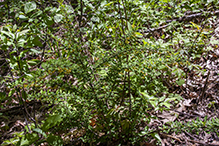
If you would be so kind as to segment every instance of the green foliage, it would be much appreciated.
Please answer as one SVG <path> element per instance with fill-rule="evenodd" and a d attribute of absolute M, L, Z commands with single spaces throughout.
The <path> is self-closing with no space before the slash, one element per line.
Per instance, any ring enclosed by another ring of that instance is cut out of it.
<path fill-rule="evenodd" d="M 27 2 L 24 7 L 24 11 L 26 14 L 36 9 L 36 3 L 34 2 Z"/>
<path fill-rule="evenodd" d="M 213 118 L 209 119 L 207 118 L 209 117 L 205 116 L 204 120 L 201 120 L 198 116 L 196 119 L 186 123 L 182 122 L 174 122 L 168 123 L 169 125 L 163 127 L 163 129 L 169 129 L 166 131 L 167 130 L 163 130 L 168 133 L 168 132 L 173 131 L 177 133 L 181 133 L 181 132 L 185 131 L 189 133 L 195 133 L 199 134 L 199 133 L 203 132 L 203 130 L 208 133 L 214 132 L 215 133 L 219 136 L 218 129 L 219 123 L 219 119 L 217 118 Z"/>
<path fill-rule="evenodd" d="M 62 119 L 60 115 L 54 115 L 49 117 L 48 117 L 44 124 L 43 123 L 42 129 L 43 131 L 47 131 L 48 130 L 52 127 L 56 125 L 58 125 L 56 124 L 62 121 Z"/>
<path fill-rule="evenodd" d="M 51 115 L 53 116 L 49 116 L 44 123 L 40 128 L 35 128 L 35 127 L 33 124 L 32 127 L 31 126 L 33 132 L 31 133 L 24 134 L 23 132 L 17 133 L 15 137 L 9 140 L 3 141 L 5 142 L 1 145 L 15 144 L 18 146 L 28 146 L 34 144 L 39 145 L 42 143 L 46 142 L 50 145 L 56 146 L 60 146 L 63 145 L 63 141 L 60 136 L 57 136 L 53 134 L 47 134 L 48 131 L 55 126 L 58 126 L 62 119 L 60 115 Z"/>
<path fill-rule="evenodd" d="M 96 144 L 100 142 L 105 143 L 110 140 L 119 141 L 118 144 L 132 143 L 137 144 L 144 138 L 150 136 L 160 140 L 159 135 L 155 132 L 150 133 L 148 127 L 141 123 L 148 124 L 152 118 L 157 118 L 150 115 L 150 112 L 163 111 L 169 109 L 182 98 L 168 89 L 172 87 L 180 87 L 185 83 L 186 73 L 183 68 L 200 70 L 197 66 L 190 63 L 191 59 L 195 59 L 205 52 L 209 34 L 201 31 L 200 26 L 194 22 L 189 23 L 184 26 L 192 29 L 184 29 L 180 21 L 171 21 L 162 34 L 152 35 L 148 32 L 144 33 L 149 28 L 154 29 L 172 19 L 183 16 L 184 12 L 188 10 L 195 12 L 201 8 L 210 9 L 212 5 L 218 7 L 218 2 L 214 1 L 179 1 L 171 1 L 167 0 L 146 2 L 138 0 L 133 1 L 127 0 L 109 2 L 105 0 L 99 1 L 92 0 L 88 1 L 84 0 L 78 7 L 74 8 L 60 0 L 53 2 L 39 1 L 20 1 L 16 3 L 7 3 L 8 15 L 1 18 L 5 24 L 1 26 L 1 48 L 10 70 L 10 75 L 3 77 L 8 89 L 7 98 L 19 100 L 20 104 L 26 100 L 40 100 L 55 105 L 52 112 L 56 114 L 47 118 L 40 128 L 32 128 L 32 133 L 25 134 L 11 143 L 19 145 L 30 145 L 36 142 L 38 144 L 46 142 L 50 145 L 62 145 L 62 139 L 53 133 L 74 128 L 86 131 L 79 136 L 84 142 Z M 38 136 L 43 135 L 43 140 Z M 1 99 L 5 98 L 4 94 Z M 18 93 L 16 98 L 15 93 Z"/>

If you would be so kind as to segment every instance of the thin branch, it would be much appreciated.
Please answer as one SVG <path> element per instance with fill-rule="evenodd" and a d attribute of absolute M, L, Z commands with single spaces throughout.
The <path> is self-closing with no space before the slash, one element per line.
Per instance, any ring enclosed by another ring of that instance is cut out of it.
<path fill-rule="evenodd" d="M 205 91 L 206 91 L 209 78 L 210 72 L 210 71 L 209 69 L 207 76 L 207 77 L 205 81 L 205 83 L 200 96 L 199 101 L 200 102 L 202 103 L 204 96 Z"/>
<path fill-rule="evenodd" d="M 187 139 L 189 141 L 195 143 L 201 144 L 207 146 L 219 146 L 219 144 L 212 144 L 198 141 Z"/>
<path fill-rule="evenodd" d="M 120 3 L 118 0 L 118 5 L 119 9 L 120 17 L 122 25 L 122 33 L 125 34 L 124 29 L 124 24 L 121 12 Z M 121 34 L 121 36 L 122 36 L 122 35 Z"/>
<path fill-rule="evenodd" d="M 194 139 L 198 139 L 197 138 L 193 136 L 189 133 L 186 131 L 182 130 L 182 131 L 192 138 Z"/>
<path fill-rule="evenodd" d="M 159 133 L 161 136 L 168 137 L 178 141 L 181 143 L 183 142 L 178 138 L 171 135 L 163 134 L 164 133 Z"/>
<path fill-rule="evenodd" d="M 171 22 L 175 21 L 182 22 L 190 21 L 195 18 L 203 16 L 204 13 L 205 13 L 208 15 L 204 17 L 207 18 L 208 18 L 212 16 L 216 16 L 219 15 L 219 10 L 217 10 L 214 12 L 210 11 L 193 14 L 187 16 L 183 16 L 179 18 L 171 20 L 167 20 L 166 23 L 170 23 L 165 25 L 164 25 L 157 28 L 150 28 L 146 30 L 140 30 L 140 29 L 137 31 L 145 33 L 149 33 L 163 29 L 169 26 Z"/>
<path fill-rule="evenodd" d="M 80 36 L 80 40 L 82 40 L 82 36 L 81 27 L 83 12 L 83 2 L 84 1 L 80 0 L 80 10 L 81 14 L 80 15 L 79 22 Z"/>

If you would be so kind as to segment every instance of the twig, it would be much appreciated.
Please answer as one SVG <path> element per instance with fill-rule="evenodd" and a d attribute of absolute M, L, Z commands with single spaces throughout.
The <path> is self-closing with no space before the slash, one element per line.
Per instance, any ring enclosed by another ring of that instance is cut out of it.
<path fill-rule="evenodd" d="M 210 73 L 210 69 L 208 72 L 208 73 L 204 86 L 199 99 L 199 102 L 202 103 L 205 91 L 206 91 L 208 81 Z"/>
<path fill-rule="evenodd" d="M 187 115 L 191 117 L 200 117 L 204 118 L 204 116 L 198 115 L 193 115 L 186 113 L 175 110 L 172 111 L 174 111 L 181 114 Z"/>
<path fill-rule="evenodd" d="M 80 40 L 82 40 L 82 36 L 81 27 L 83 12 L 83 2 L 84 1 L 80 0 L 80 14 L 81 12 L 79 19 L 79 24 L 80 36 Z"/>
<path fill-rule="evenodd" d="M 124 23 L 122 17 L 121 9 L 120 6 L 120 2 L 118 0 L 118 4 L 119 8 L 118 6 L 119 10 L 120 16 L 122 26 L 122 30 L 123 36 L 125 34 L 124 29 Z M 122 36 L 121 34 L 120 36 Z"/>
<path fill-rule="evenodd" d="M 198 139 L 197 138 L 193 136 L 189 133 L 183 130 L 182 131 L 192 138 L 194 139 Z"/>
<path fill-rule="evenodd" d="M 201 13 L 192 14 L 187 16 L 183 16 L 179 18 L 171 20 L 167 20 L 166 23 L 170 23 L 174 21 L 182 22 L 185 21 L 190 21 L 194 18 L 196 18 L 202 16 L 204 12 L 199 12 Z M 143 30 L 138 30 L 139 32 L 148 33 L 160 30 L 169 26 L 171 24 L 167 24 L 162 26 L 161 26 L 157 28 L 150 28 L 146 30 L 142 31 Z M 219 10 L 214 11 L 216 12 L 209 11 L 205 12 L 209 15 L 204 16 L 207 18 L 215 15 L 219 15 Z"/>
<path fill-rule="evenodd" d="M 165 137 L 168 137 L 176 140 L 180 142 L 181 143 L 183 142 L 178 138 L 171 135 L 163 134 L 161 133 L 159 134 Z"/>
<path fill-rule="evenodd" d="M 219 144 L 212 144 L 198 141 L 194 140 L 186 139 L 191 142 L 200 144 L 208 146 L 219 146 Z M 194 139 L 198 139 L 196 138 L 189 133 L 183 130 L 183 132 L 187 134 L 189 136 Z"/>
<path fill-rule="evenodd" d="M 189 141 L 195 143 L 201 144 L 207 146 L 219 146 L 219 144 L 212 144 L 198 141 L 187 139 Z"/>

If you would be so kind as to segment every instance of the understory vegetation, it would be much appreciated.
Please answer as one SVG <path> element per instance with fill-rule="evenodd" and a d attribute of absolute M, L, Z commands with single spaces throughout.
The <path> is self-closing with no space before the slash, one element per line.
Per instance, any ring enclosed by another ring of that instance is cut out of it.
<path fill-rule="evenodd" d="M 0 98 L 1 102 L 0 109 L 0 138 L 1 145 L 49 145 L 53 146 L 66 145 L 161 145 L 167 144 L 176 145 L 195 143 L 200 145 L 211 144 L 219 140 L 219 121 L 218 117 L 219 97 L 219 51 L 218 47 L 219 25 L 219 2 L 215 0 L 172 0 L 66 0 L 0 0 Z M 192 140 L 185 140 L 185 136 L 189 137 Z M 10 123 L 12 117 L 17 120 Z"/>

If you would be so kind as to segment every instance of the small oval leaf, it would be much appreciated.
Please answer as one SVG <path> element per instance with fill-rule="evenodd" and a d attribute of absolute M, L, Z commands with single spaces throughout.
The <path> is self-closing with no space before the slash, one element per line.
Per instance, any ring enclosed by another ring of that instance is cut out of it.
<path fill-rule="evenodd" d="M 54 17 L 55 24 L 56 23 L 62 22 L 61 21 L 63 17 L 61 14 L 56 14 Z"/>
<path fill-rule="evenodd" d="M 36 3 L 34 2 L 29 2 L 25 4 L 24 9 L 24 10 L 26 14 L 36 9 Z"/>

